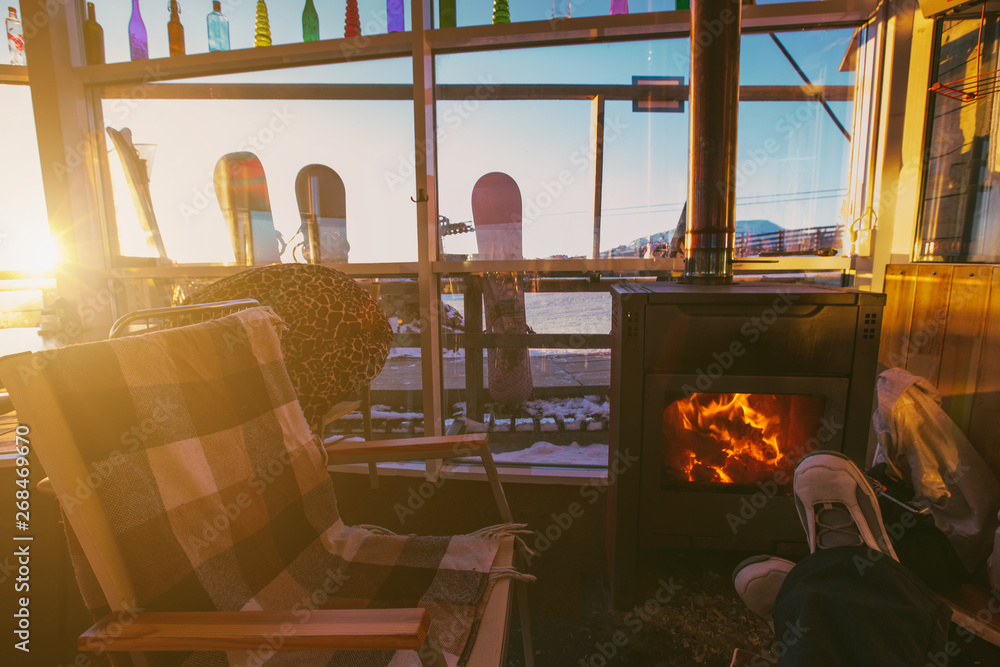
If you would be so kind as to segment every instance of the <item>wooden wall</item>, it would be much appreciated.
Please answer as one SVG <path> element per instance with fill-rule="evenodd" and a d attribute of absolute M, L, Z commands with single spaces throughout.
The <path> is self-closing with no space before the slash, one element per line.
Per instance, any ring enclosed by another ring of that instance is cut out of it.
<path fill-rule="evenodd" d="M 943 397 L 943 406 L 976 447 L 996 474 L 1000 477 L 1000 266 L 992 265 L 919 263 L 887 266 L 885 290 L 887 301 L 884 313 L 879 361 L 888 367 L 901 367 L 928 380 L 937 387 Z"/>

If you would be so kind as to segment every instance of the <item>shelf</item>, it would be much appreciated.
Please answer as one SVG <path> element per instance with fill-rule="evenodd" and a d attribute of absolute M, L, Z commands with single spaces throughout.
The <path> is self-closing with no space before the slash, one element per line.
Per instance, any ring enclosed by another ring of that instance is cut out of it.
<path fill-rule="evenodd" d="M 4 84 L 23 85 L 28 85 L 28 69 L 26 66 L 4 65 L 0 65 L 0 85 Z"/>
<path fill-rule="evenodd" d="M 413 99 L 413 86 L 409 84 L 312 84 L 238 83 L 150 83 L 141 88 L 141 99 L 337 100 L 387 100 L 404 101 Z M 631 101 L 637 99 L 687 101 L 689 94 L 688 85 L 669 86 L 600 84 L 492 84 L 485 90 L 481 84 L 441 84 L 436 87 L 436 99 L 441 100 L 591 100 L 597 95 L 608 101 Z M 739 100 L 744 101 L 815 101 L 820 94 L 827 101 L 848 101 L 853 99 L 854 87 L 846 85 L 815 86 L 793 85 L 749 85 L 740 87 Z M 134 84 L 105 85 L 102 97 L 106 99 L 136 99 L 138 92 Z"/>
<path fill-rule="evenodd" d="M 75 68 L 76 76 L 82 83 L 93 86 L 144 83 L 194 77 L 392 57 L 412 57 L 416 37 L 410 32 L 404 32 L 244 49 Z M 427 44 L 433 53 L 498 49 L 681 37 L 689 35 L 690 10 L 561 19 L 429 30 L 424 35 Z M 750 5 L 743 8 L 742 28 L 745 33 L 794 30 L 822 27 L 855 26 L 867 19 L 873 8 L 873 0 L 815 0 L 771 5 Z"/>
<path fill-rule="evenodd" d="M 84 84 L 97 86 L 110 84 L 145 83 L 201 76 L 356 61 L 377 58 L 408 57 L 412 54 L 412 33 L 391 33 L 386 34 L 272 46 L 264 48 L 252 48 L 204 53 L 175 57 L 87 66 L 74 68 L 77 78 Z"/>

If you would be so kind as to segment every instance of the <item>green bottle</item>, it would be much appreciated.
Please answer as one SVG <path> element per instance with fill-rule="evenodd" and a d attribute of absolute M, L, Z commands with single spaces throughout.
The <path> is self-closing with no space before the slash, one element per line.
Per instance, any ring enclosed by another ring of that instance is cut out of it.
<path fill-rule="evenodd" d="M 313 0 L 306 0 L 305 6 L 302 15 L 303 42 L 319 41 L 319 21 L 317 12 L 314 5 Z"/>
<path fill-rule="evenodd" d="M 494 0 L 492 24 L 510 24 L 510 19 L 508 0 Z"/>
<path fill-rule="evenodd" d="M 439 0 L 439 28 L 449 28 L 456 27 L 456 7 L 455 0 Z"/>

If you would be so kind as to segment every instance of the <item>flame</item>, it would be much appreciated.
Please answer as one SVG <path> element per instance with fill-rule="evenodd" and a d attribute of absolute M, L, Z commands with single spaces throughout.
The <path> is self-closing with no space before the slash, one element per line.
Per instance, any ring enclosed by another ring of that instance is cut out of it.
<path fill-rule="evenodd" d="M 767 473 L 782 469 L 791 469 L 794 465 L 781 448 L 788 449 L 789 440 L 818 427 L 822 408 L 805 396 L 695 393 L 668 406 L 664 412 L 664 463 L 690 481 L 726 483 L 752 483 L 768 478 Z"/>

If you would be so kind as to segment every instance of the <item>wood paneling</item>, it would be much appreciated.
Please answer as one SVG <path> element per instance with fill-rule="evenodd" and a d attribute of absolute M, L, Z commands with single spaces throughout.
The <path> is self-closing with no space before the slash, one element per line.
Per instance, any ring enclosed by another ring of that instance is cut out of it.
<path fill-rule="evenodd" d="M 879 361 L 889 367 L 901 367 L 933 383 L 941 393 L 943 407 L 968 437 L 993 471 L 1000 478 L 1000 266 L 979 265 L 911 264 L 887 266 L 886 281 L 887 304 L 884 313 Z"/>
<path fill-rule="evenodd" d="M 970 439 L 987 461 L 993 471 L 1000 476 L 1000 267 L 993 267 L 992 279 L 991 283 L 977 384 L 972 409 L 971 421 L 967 433 Z"/>
<path fill-rule="evenodd" d="M 983 333 L 993 268 L 988 266 L 959 266 L 954 269 L 948 309 L 949 313 L 946 325 L 937 386 L 944 398 L 943 407 L 962 430 L 966 432 L 970 424 L 983 342 Z"/>
<path fill-rule="evenodd" d="M 908 344 L 906 370 L 914 374 L 925 378 L 936 385 L 938 381 L 947 318 L 953 267 L 941 265 L 922 265 L 917 268 L 917 276 L 909 334 L 906 339 Z"/>
<path fill-rule="evenodd" d="M 879 362 L 889 367 L 906 367 L 906 358 L 907 338 L 911 319 L 916 281 L 917 266 L 891 266 L 887 268 L 885 289 L 887 300 L 883 313 L 883 320 L 879 353 Z"/>

